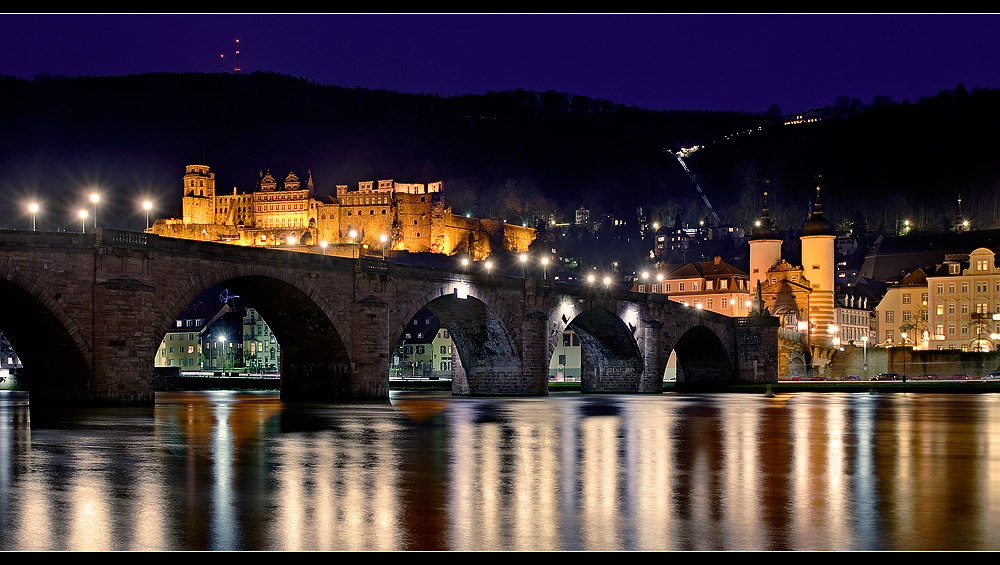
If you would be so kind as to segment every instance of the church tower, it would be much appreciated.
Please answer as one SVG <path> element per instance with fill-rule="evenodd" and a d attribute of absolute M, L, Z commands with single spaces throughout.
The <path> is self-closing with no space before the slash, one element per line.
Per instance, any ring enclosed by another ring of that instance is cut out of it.
<path fill-rule="evenodd" d="M 808 218 L 803 224 L 803 230 L 801 238 L 801 249 L 803 276 L 810 281 L 811 289 L 808 301 L 809 342 L 814 346 L 823 346 L 832 347 L 835 323 L 834 299 L 835 293 L 835 244 L 836 234 L 832 224 L 823 215 L 820 200 L 820 187 L 817 186 L 815 200 Z"/>
<path fill-rule="evenodd" d="M 186 173 L 183 178 L 183 196 L 182 200 L 183 220 L 184 224 L 215 224 L 216 201 L 215 184 L 215 174 L 211 173 L 208 166 L 194 164 L 186 166 Z"/>
<path fill-rule="evenodd" d="M 761 217 L 755 224 L 751 231 L 751 237 L 749 241 L 750 251 L 750 287 L 751 291 L 755 290 L 758 281 L 762 281 L 762 285 L 767 283 L 767 271 L 781 260 L 781 238 L 769 213 L 767 202 L 767 192 L 764 192 L 764 200 Z"/>

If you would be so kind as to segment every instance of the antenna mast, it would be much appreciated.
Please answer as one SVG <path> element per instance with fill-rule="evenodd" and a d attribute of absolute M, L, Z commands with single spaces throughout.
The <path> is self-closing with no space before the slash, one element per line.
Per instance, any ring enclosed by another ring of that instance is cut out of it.
<path fill-rule="evenodd" d="M 239 46 L 239 39 L 236 39 L 236 49 L 235 53 L 236 55 L 235 72 L 240 72 L 239 59 L 239 53 L 240 55 Z"/>

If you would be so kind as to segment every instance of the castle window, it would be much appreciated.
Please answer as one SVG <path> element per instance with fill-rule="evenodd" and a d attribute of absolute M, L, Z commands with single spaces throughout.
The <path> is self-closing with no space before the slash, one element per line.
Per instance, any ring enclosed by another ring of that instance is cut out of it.
<path fill-rule="evenodd" d="M 381 210 L 382 215 L 385 215 L 386 214 L 386 210 L 384 209 Z"/>
<path fill-rule="evenodd" d="M 374 209 L 370 210 L 370 215 L 374 215 L 374 210 L 372 210 Z"/>

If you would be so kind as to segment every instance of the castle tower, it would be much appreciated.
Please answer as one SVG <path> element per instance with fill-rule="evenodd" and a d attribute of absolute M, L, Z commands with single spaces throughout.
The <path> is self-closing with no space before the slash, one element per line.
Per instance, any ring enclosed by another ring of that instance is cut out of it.
<path fill-rule="evenodd" d="M 294 191 L 300 190 L 301 186 L 301 183 L 298 177 L 293 171 L 289 173 L 284 182 L 284 186 L 285 190 Z"/>
<path fill-rule="evenodd" d="M 267 173 L 261 175 L 260 185 L 261 191 L 267 192 L 276 190 L 277 184 L 275 179 L 268 170 Z"/>
<path fill-rule="evenodd" d="M 835 244 L 836 234 L 832 224 L 823 216 L 819 195 L 820 187 L 817 186 L 815 200 L 808 218 L 803 224 L 803 232 L 801 238 L 801 249 L 803 276 L 811 282 L 811 292 L 808 300 L 809 342 L 814 346 L 823 346 L 832 347 L 834 334 L 832 329 L 835 323 L 834 301 L 835 291 Z"/>
<path fill-rule="evenodd" d="M 750 288 L 755 289 L 759 280 L 766 284 L 767 271 L 781 260 L 781 241 L 780 236 L 770 215 L 767 203 L 767 192 L 764 192 L 764 202 L 761 216 L 752 229 L 749 242 L 750 248 Z"/>
<path fill-rule="evenodd" d="M 184 224 L 211 224 L 215 222 L 216 201 L 215 184 L 215 174 L 211 173 L 208 166 L 204 165 L 193 164 L 186 166 L 186 172 L 183 178 L 183 193 L 182 204 Z"/>

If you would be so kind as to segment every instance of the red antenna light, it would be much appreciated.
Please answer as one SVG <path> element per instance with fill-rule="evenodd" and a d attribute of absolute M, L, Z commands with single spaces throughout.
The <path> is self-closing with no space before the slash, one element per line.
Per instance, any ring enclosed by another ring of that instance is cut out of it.
<path fill-rule="evenodd" d="M 236 63 L 235 72 L 239 72 L 240 71 L 239 62 L 239 39 L 236 39 Z"/>
<path fill-rule="evenodd" d="M 224 61 L 224 54 L 220 54 L 221 68 L 221 69 L 223 73 L 225 72 Z"/>

